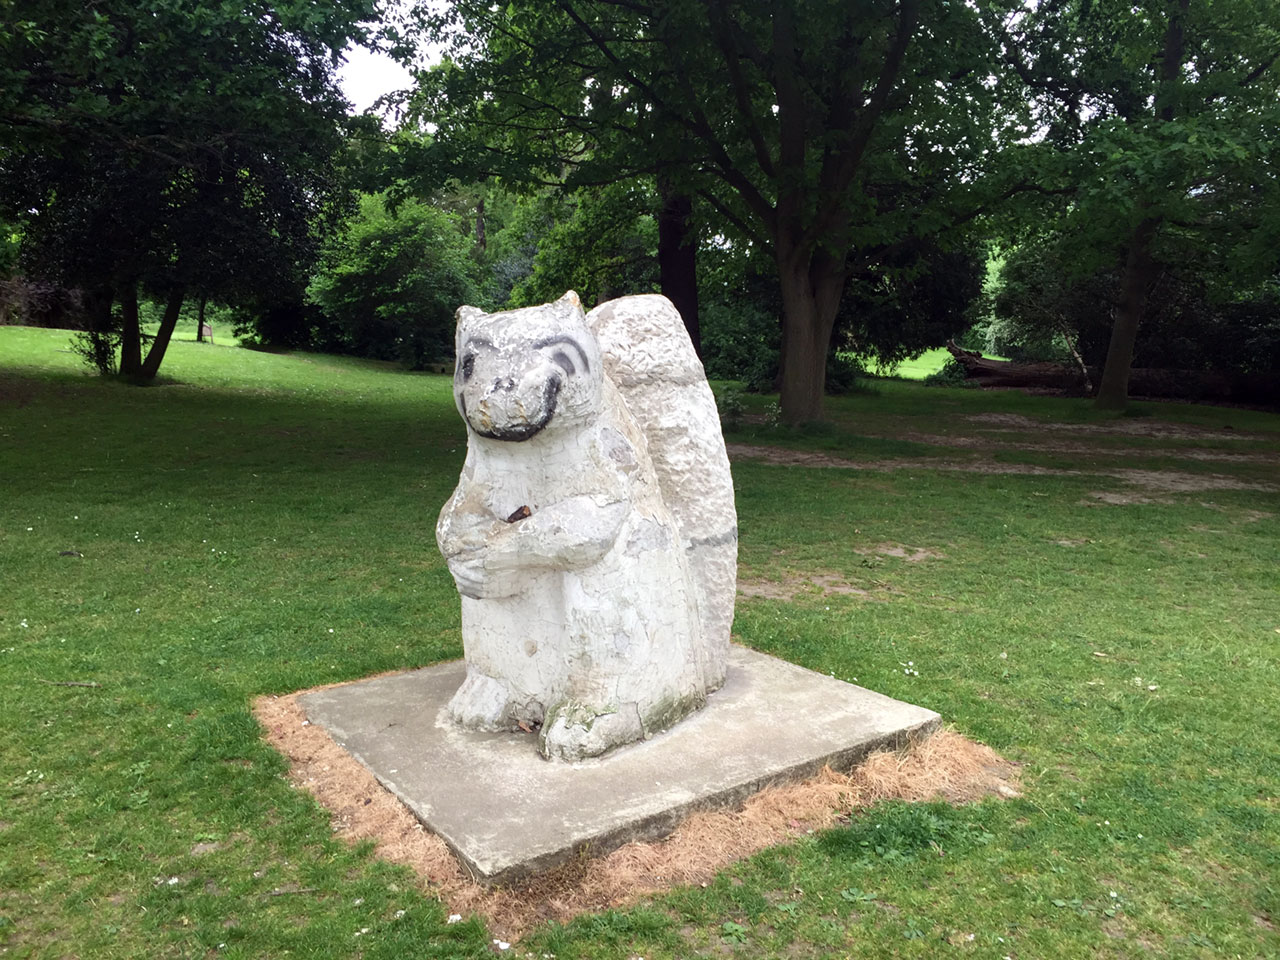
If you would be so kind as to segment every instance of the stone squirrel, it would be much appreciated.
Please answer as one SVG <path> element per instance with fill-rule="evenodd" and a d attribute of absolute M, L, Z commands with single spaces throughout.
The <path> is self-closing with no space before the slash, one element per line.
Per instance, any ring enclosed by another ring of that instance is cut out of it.
<path fill-rule="evenodd" d="M 547 758 L 572 761 L 594 756 L 665 729 L 695 710 L 723 683 L 736 577 L 736 528 L 731 481 L 713 398 L 677 311 L 662 297 L 630 297 L 604 304 L 587 316 L 572 291 L 553 304 L 491 314 L 463 306 L 457 313 L 455 403 L 468 428 L 468 453 L 457 488 L 439 516 L 436 538 L 460 593 L 467 677 L 446 708 L 453 721 L 474 729 L 495 731 L 540 725 L 539 748 Z"/>

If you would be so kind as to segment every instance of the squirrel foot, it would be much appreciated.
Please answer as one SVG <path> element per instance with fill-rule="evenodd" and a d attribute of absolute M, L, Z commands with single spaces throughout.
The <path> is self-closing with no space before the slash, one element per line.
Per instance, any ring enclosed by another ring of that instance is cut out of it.
<path fill-rule="evenodd" d="M 472 729 L 489 732 L 498 732 L 511 727 L 511 697 L 507 685 L 492 677 L 468 669 L 466 679 L 450 700 L 447 707 L 450 718 L 460 725 Z"/>
<path fill-rule="evenodd" d="M 642 739 L 645 733 L 636 704 L 626 704 L 605 706 L 584 704 L 573 700 L 565 700 L 553 707 L 548 713 L 540 734 L 539 750 L 546 759 L 570 762 L 598 756 L 614 748 Z"/>

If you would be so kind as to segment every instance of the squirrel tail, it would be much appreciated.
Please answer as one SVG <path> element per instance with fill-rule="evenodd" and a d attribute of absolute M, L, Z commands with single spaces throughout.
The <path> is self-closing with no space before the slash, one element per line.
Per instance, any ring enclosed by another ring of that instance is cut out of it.
<path fill-rule="evenodd" d="M 642 294 L 609 301 L 589 311 L 585 320 L 599 342 L 606 372 L 645 434 L 664 500 L 674 515 L 695 583 L 702 633 L 700 653 L 710 690 L 723 684 L 736 592 L 738 531 L 732 479 L 715 400 L 680 314 L 666 297 Z"/>

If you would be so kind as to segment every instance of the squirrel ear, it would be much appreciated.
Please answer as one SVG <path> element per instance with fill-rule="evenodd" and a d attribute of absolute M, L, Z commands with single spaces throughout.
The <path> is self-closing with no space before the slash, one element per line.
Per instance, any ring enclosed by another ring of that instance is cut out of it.
<path fill-rule="evenodd" d="M 562 311 L 579 319 L 584 318 L 584 311 L 579 295 L 574 291 L 569 289 L 560 299 L 556 301 L 554 305 Z"/>
<path fill-rule="evenodd" d="M 456 323 L 460 326 L 466 322 L 477 316 L 482 316 L 485 312 L 478 308 L 467 305 L 463 305 L 458 308 L 455 314 Z"/>

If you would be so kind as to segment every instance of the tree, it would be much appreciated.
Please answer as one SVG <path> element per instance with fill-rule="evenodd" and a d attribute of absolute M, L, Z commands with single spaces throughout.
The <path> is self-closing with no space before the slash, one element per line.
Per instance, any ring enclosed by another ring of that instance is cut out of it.
<path fill-rule="evenodd" d="M 334 328 L 328 348 L 380 359 L 397 359 L 414 369 L 450 356 L 453 349 L 454 312 L 460 304 L 477 302 L 476 266 L 470 255 L 471 242 L 449 215 L 417 201 L 404 202 L 392 213 L 381 196 L 363 196 L 358 216 L 326 243 L 319 265 L 308 289 L 308 296 L 321 307 Z"/>
<path fill-rule="evenodd" d="M 576 290 L 588 306 L 629 293 L 651 293 L 659 289 L 659 277 L 654 265 L 658 226 L 649 211 L 655 207 L 653 184 L 633 181 L 581 189 L 559 198 L 557 216 L 540 235 L 530 274 L 512 289 L 512 305 L 521 306 L 557 299 L 567 288 Z"/>
<path fill-rule="evenodd" d="M 1230 253 L 1205 244 L 1200 236 L 1183 236 L 1169 230 L 1153 255 L 1156 277 L 1147 292 L 1144 321 L 1135 334 L 1134 367 L 1221 374 L 1232 378 L 1280 372 L 1280 277 L 1273 275 L 1247 288 L 1222 283 L 1230 269 L 1221 257 Z M 1069 238 L 1058 237 L 1024 246 L 1008 255 L 994 299 L 993 350 L 1019 360 L 1072 360 L 1073 349 L 1086 367 L 1102 368 L 1113 336 L 1109 307 L 1117 301 L 1123 273 L 1118 262 L 1083 277 L 1066 262 L 1075 253 Z"/>
<path fill-rule="evenodd" d="M 848 277 L 834 325 L 833 346 L 843 353 L 888 366 L 941 344 L 965 331 L 974 322 L 971 309 L 982 289 L 983 263 L 973 252 L 943 248 L 930 238 L 920 238 L 914 244 L 898 243 L 875 263 Z M 711 247 L 702 259 L 702 298 L 706 306 L 706 364 L 709 377 L 744 380 L 749 390 L 776 390 L 779 371 L 780 338 L 776 317 L 781 313 L 782 301 L 777 271 L 757 247 L 733 245 Z M 850 387 L 847 374 L 836 384 L 830 376 L 845 369 L 834 351 L 828 356 L 826 386 L 829 395 Z"/>
<path fill-rule="evenodd" d="M 14 0 L 0 29 L 0 215 L 22 226 L 24 271 L 83 289 L 91 326 L 101 330 L 120 324 L 122 374 L 143 382 L 156 377 L 184 299 L 191 294 L 230 303 L 252 299 L 268 288 L 301 284 L 323 225 L 342 213 L 348 193 L 338 161 L 347 106 L 336 86 L 335 70 L 346 44 L 366 37 L 361 23 L 377 15 L 374 0 L 315 5 L 302 0 L 271 4 L 222 2 L 194 5 L 176 0 L 105 0 L 92 4 Z M 159 329 L 144 357 L 138 303 L 142 295 L 158 296 L 165 305 Z"/>
<path fill-rule="evenodd" d="M 734 2 L 730 0 L 557 0 L 554 4 L 459 2 L 443 13 L 420 12 L 421 20 L 438 35 L 454 36 L 450 62 L 423 78 L 418 115 L 437 124 L 431 151 L 419 161 L 418 173 L 429 176 L 464 168 L 498 175 L 532 169 L 571 185 L 611 182 L 625 174 L 650 173 L 684 193 L 697 195 L 719 214 L 721 230 L 768 250 L 778 274 L 783 303 L 781 404 L 785 420 L 797 422 L 821 418 L 825 364 L 847 279 L 885 257 L 891 248 L 969 221 L 986 205 L 984 170 L 1006 131 L 994 109 L 1001 86 L 991 81 L 996 50 L 976 9 L 946 0 L 874 0 L 866 3 Z"/>
<path fill-rule="evenodd" d="M 1047 184 L 1071 198 L 1056 229 L 1073 240 L 1068 260 L 1085 276 L 1099 269 L 1118 268 L 1108 349 L 1096 402 L 1102 408 L 1119 409 L 1125 406 L 1135 345 L 1162 262 L 1170 263 L 1170 249 L 1191 237 L 1199 244 L 1235 247 L 1233 275 L 1252 274 L 1251 284 L 1274 273 L 1280 180 L 1275 167 L 1280 95 L 1280 9 L 1275 2 L 1160 0 L 1132 3 L 1113 0 L 1069 0 L 1030 6 L 1009 16 L 1003 25 L 1005 59 L 1033 91 L 1045 138 Z"/>

